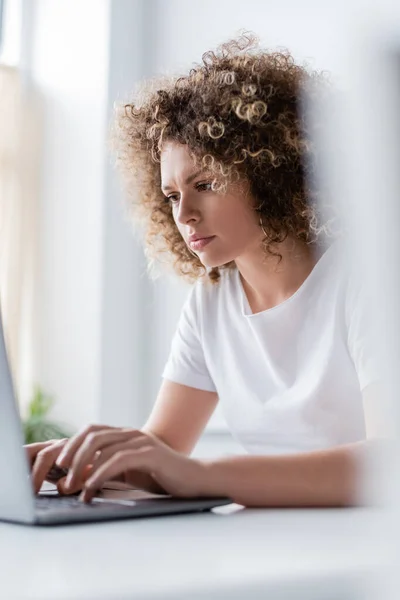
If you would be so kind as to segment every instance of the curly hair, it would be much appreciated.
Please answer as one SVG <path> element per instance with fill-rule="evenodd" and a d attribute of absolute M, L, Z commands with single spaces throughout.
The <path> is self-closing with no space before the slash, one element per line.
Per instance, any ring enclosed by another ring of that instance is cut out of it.
<path fill-rule="evenodd" d="M 174 221 L 171 206 L 161 192 L 160 157 L 164 141 L 174 141 L 186 145 L 194 160 L 214 175 L 213 189 L 223 193 L 228 184 L 240 180 L 247 180 L 255 210 L 261 218 L 265 234 L 262 245 L 266 255 L 282 256 L 274 252 L 272 245 L 284 241 L 289 234 L 307 244 L 317 243 L 322 233 L 329 233 L 327 223 L 323 222 L 320 195 L 310 186 L 313 148 L 299 105 L 303 86 L 311 80 L 324 80 L 323 74 L 308 71 L 306 67 L 297 65 L 288 50 L 266 51 L 258 49 L 258 39 L 253 34 L 242 34 L 237 38 L 221 45 L 216 51 L 203 54 L 202 63 L 196 64 L 186 76 L 157 78 L 140 84 L 133 101 L 117 106 L 112 131 L 111 142 L 116 154 L 116 164 L 121 170 L 129 200 L 129 216 L 142 228 L 150 277 L 155 261 L 166 255 L 176 273 L 191 283 L 204 276 L 207 270 L 197 257 L 190 252 Z M 208 278 L 215 284 L 220 279 L 220 270 L 236 267 L 232 262 L 208 270 Z"/>

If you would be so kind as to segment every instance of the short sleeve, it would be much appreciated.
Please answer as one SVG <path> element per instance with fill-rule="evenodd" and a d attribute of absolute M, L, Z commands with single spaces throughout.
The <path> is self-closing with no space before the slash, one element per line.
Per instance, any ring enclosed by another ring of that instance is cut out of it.
<path fill-rule="evenodd" d="M 169 357 L 162 373 L 163 378 L 192 387 L 207 391 L 217 391 L 207 367 L 199 331 L 197 299 L 198 289 L 199 284 L 195 284 L 190 291 L 188 296 L 184 304 L 172 342 Z"/>
<path fill-rule="evenodd" d="M 360 385 L 361 392 L 370 384 L 382 381 L 382 369 L 379 362 L 379 358 L 377 350 L 379 347 L 379 323 L 381 320 L 379 315 L 374 314 L 368 297 L 367 288 L 359 283 L 355 276 L 349 279 L 347 286 L 346 301 L 346 314 L 348 346 L 350 354 L 355 366 Z"/>

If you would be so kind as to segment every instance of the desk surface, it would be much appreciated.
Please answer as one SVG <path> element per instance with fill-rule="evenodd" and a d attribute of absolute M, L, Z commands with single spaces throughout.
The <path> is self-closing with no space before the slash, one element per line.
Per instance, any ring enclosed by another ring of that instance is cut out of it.
<path fill-rule="evenodd" d="M 276 600 L 313 600 L 336 599 L 355 600 L 363 597 L 364 573 L 375 574 L 387 562 L 388 550 L 381 532 L 383 516 L 377 509 L 305 510 L 281 510 L 241 509 L 234 504 L 209 513 L 46 528 L 0 523 L 0 599 L 5 600 L 115 600 L 139 599 L 154 600 L 247 599 L 272 597 Z"/>

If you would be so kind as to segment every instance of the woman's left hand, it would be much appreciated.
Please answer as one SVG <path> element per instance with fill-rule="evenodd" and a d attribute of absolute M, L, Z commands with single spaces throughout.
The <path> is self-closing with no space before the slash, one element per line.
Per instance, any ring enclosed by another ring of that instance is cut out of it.
<path fill-rule="evenodd" d="M 101 428 L 101 426 L 92 426 L 69 440 L 56 463 L 69 469 L 66 486 L 72 489 L 89 463 L 93 469 L 82 490 L 81 499 L 88 503 L 106 481 L 124 473 L 124 480 L 129 484 L 129 471 L 134 479 L 134 472 L 148 473 L 168 494 L 179 497 L 192 497 L 205 495 L 206 463 L 188 457 L 173 450 L 154 436 L 139 430 L 116 428 Z"/>

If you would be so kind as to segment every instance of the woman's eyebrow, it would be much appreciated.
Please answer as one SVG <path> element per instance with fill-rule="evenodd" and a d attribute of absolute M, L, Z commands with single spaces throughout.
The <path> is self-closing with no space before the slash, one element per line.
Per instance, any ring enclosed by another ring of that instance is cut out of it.
<path fill-rule="evenodd" d="M 185 185 L 187 185 L 191 183 L 197 176 L 204 172 L 204 169 L 202 169 L 194 173 L 187 177 L 188 178 L 184 181 Z M 168 186 L 163 186 L 162 184 L 161 188 L 162 190 L 167 191 L 173 189 L 172 187 Z"/>

